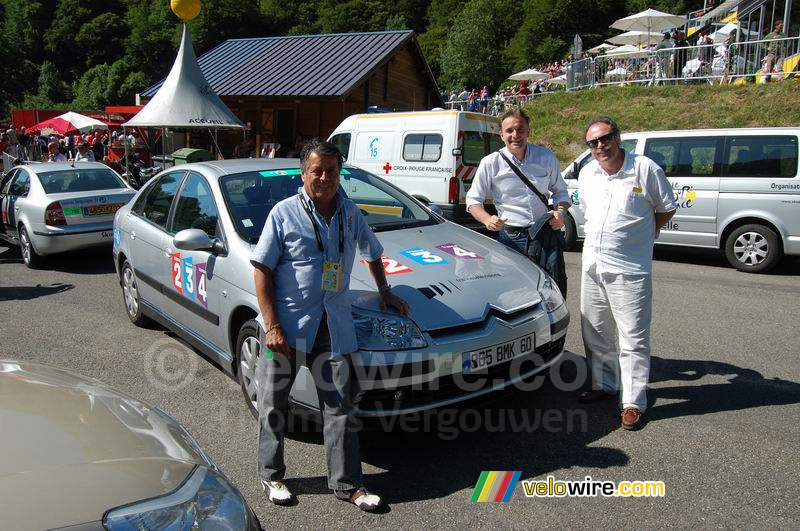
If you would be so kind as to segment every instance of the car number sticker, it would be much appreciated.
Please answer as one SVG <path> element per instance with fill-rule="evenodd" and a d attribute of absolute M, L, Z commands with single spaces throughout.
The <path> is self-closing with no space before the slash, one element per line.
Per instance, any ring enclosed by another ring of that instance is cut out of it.
<path fill-rule="evenodd" d="M 417 247 L 401 251 L 402 254 L 423 265 L 445 264 L 449 262 L 440 256 L 436 255 L 425 249 Z"/>
<path fill-rule="evenodd" d="M 441 250 L 459 258 L 470 259 L 483 259 L 483 257 L 474 252 L 465 249 L 453 243 L 448 243 L 440 245 L 436 247 Z"/>
<path fill-rule="evenodd" d="M 180 252 L 171 254 L 171 266 L 173 287 L 181 294 L 192 300 L 201 302 L 206 308 L 208 307 L 207 290 L 208 281 L 207 276 L 207 263 L 193 263 L 193 257 L 188 257 L 182 258 Z"/>
<path fill-rule="evenodd" d="M 516 357 L 528 354 L 534 351 L 535 345 L 535 334 L 531 333 L 511 341 L 468 352 L 462 353 L 462 363 L 463 373 L 471 373 L 496 365 L 510 361 Z"/>
<path fill-rule="evenodd" d="M 407 266 L 389 257 L 385 256 L 381 256 L 381 259 L 384 269 L 386 275 L 400 274 L 405 273 L 412 272 L 413 270 Z M 368 265 L 367 261 L 361 258 L 360 263 Z"/>

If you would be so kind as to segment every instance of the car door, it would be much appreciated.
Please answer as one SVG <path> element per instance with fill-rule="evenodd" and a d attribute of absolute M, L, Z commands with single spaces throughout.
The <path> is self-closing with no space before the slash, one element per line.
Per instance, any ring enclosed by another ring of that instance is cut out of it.
<path fill-rule="evenodd" d="M 19 237 L 18 224 L 20 210 L 24 205 L 24 200 L 27 196 L 30 188 L 30 175 L 24 168 L 18 168 L 13 170 L 14 174 L 8 182 L 3 194 L 2 203 L 2 220 L 5 234 L 17 241 Z"/>
<path fill-rule="evenodd" d="M 126 224 L 130 241 L 130 252 L 129 259 L 139 283 L 140 297 L 163 313 L 166 305 L 164 293 L 169 287 L 168 278 L 163 272 L 169 260 L 169 256 L 164 256 L 167 238 L 166 229 L 174 198 L 185 175 L 186 171 L 173 171 L 163 175 L 152 185 L 148 187 L 144 196 L 137 200 L 128 216 Z"/>
<path fill-rule="evenodd" d="M 661 230 L 658 242 L 685 245 L 716 246 L 717 214 L 722 155 L 725 139 L 721 136 L 691 136 L 689 137 L 661 137 L 649 138 L 645 143 L 644 155 L 658 163 L 663 169 L 670 183 L 678 209 L 673 217 Z"/>
<path fill-rule="evenodd" d="M 210 186 L 205 177 L 195 172 L 189 172 L 178 194 L 168 228 L 163 250 L 164 262 L 161 268 L 167 278 L 165 303 L 167 312 L 184 327 L 220 350 L 225 350 L 225 335 L 219 329 L 220 298 L 223 290 L 221 283 L 214 271 L 226 258 L 204 250 L 191 251 L 176 248 L 173 238 L 179 232 L 186 229 L 201 229 L 212 239 L 225 239 L 218 218 L 218 209 Z"/>

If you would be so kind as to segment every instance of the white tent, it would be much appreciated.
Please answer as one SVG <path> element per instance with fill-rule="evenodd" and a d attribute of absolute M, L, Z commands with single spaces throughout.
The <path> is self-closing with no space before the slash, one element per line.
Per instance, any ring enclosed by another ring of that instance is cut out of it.
<path fill-rule="evenodd" d="M 549 74 L 540 71 L 534 68 L 531 68 L 514 74 L 508 77 L 512 80 L 524 80 L 535 81 L 548 79 L 550 77 Z"/>
<path fill-rule="evenodd" d="M 620 45 L 630 44 L 633 45 L 641 45 L 645 44 L 649 46 L 651 43 L 655 43 L 662 39 L 661 33 L 642 31 L 629 31 L 610 38 L 607 40 L 613 44 Z"/>
<path fill-rule="evenodd" d="M 625 59 L 646 57 L 649 55 L 649 51 L 640 49 L 635 46 L 631 45 L 625 45 L 617 48 L 605 54 L 606 57 L 619 57 Z"/>
<path fill-rule="evenodd" d="M 206 80 L 198 64 L 189 36 L 187 27 L 184 25 L 183 35 L 176 59 L 169 74 L 161 87 L 152 99 L 129 121 L 123 124 L 124 127 L 193 128 L 206 128 L 213 129 L 226 128 L 245 129 L 244 125 L 230 110 L 214 92 Z"/>

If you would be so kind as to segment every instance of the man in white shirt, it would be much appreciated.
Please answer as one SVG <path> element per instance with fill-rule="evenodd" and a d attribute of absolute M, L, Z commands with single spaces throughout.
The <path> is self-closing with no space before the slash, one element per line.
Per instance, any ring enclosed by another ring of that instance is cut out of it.
<path fill-rule="evenodd" d="M 543 147 L 527 143 L 530 130 L 528 115 L 514 107 L 501 115 L 501 136 L 506 146 L 497 152 L 488 155 L 481 160 L 471 187 L 466 196 L 466 208 L 473 217 L 490 231 L 500 231 L 498 241 L 530 257 L 529 253 L 531 241 L 528 229 L 547 216 L 550 227 L 558 231 L 563 227 L 565 214 L 571 203 L 566 184 L 561 175 L 559 162 L 553 152 Z M 518 168 L 542 195 L 546 196 L 550 193 L 550 201 L 559 206 L 553 211 L 522 181 L 502 155 Z M 490 215 L 483 206 L 487 196 L 492 197 L 498 215 Z M 566 276 L 560 291 L 566 292 Z"/>
<path fill-rule="evenodd" d="M 77 144 L 78 153 L 75 158 L 76 161 L 81 162 L 92 162 L 96 160 L 93 152 L 89 149 L 89 145 L 86 141 L 82 141 Z"/>
<path fill-rule="evenodd" d="M 669 221 L 677 208 L 671 188 L 662 169 L 650 159 L 625 152 L 621 147 L 620 132 L 616 123 L 608 117 L 597 117 L 589 123 L 584 137 L 595 159 L 580 171 L 578 186 L 579 207 L 585 212 L 585 238 L 582 261 L 581 322 L 586 354 L 591 366 L 592 390 L 581 393 L 580 402 L 590 402 L 616 396 L 621 390 L 622 428 L 629 430 L 639 429 L 647 406 L 646 389 L 649 379 L 650 357 L 650 332 L 652 308 L 652 250 L 660 227 Z M 620 351 L 616 350 L 615 333 L 619 335 Z"/>

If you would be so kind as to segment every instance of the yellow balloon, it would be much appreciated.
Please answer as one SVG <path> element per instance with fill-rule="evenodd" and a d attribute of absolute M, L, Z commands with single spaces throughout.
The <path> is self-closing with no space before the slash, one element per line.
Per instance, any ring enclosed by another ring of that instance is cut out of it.
<path fill-rule="evenodd" d="M 170 0 L 171 9 L 178 17 L 184 21 L 190 20 L 196 17 L 199 13 L 201 8 L 201 4 L 200 0 Z"/>

